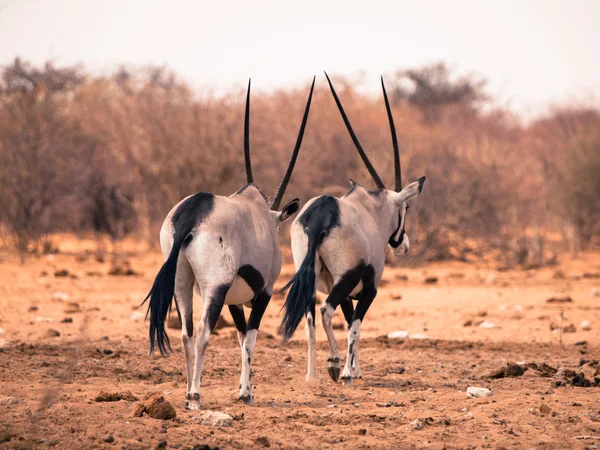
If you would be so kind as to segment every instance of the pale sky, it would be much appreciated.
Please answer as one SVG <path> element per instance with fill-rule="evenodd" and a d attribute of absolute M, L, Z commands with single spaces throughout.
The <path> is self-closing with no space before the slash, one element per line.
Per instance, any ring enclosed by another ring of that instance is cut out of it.
<path fill-rule="evenodd" d="M 549 104 L 570 101 L 600 103 L 600 0 L 409 0 L 328 1 L 324 0 L 166 1 L 144 0 L 0 0 L 0 66 L 17 56 L 40 65 L 50 58 L 59 64 L 83 63 L 89 71 L 107 73 L 121 65 L 166 65 L 196 88 L 209 87 L 221 92 L 232 87 L 241 88 L 251 75 L 254 89 L 263 90 L 308 84 L 313 74 L 319 75 L 318 83 L 324 83 L 323 68 L 333 75 L 345 75 L 361 81 L 361 90 L 379 95 L 378 75 L 444 60 L 459 73 L 475 73 L 489 79 L 488 90 L 500 103 L 526 116 L 542 111 Z"/>

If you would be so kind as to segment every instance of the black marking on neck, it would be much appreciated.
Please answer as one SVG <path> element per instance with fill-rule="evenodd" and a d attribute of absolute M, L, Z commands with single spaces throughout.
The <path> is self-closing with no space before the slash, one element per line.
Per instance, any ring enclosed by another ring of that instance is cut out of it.
<path fill-rule="evenodd" d="M 214 205 L 214 195 L 210 193 L 200 192 L 190 197 L 181 203 L 173 215 L 171 220 L 175 231 L 175 241 L 178 237 L 183 240 L 183 248 L 187 247 L 193 239 L 192 230 L 200 224 L 212 212 Z"/>
<path fill-rule="evenodd" d="M 261 273 L 255 268 L 251 265 L 243 265 L 237 270 L 237 275 L 244 279 L 248 285 L 252 290 L 254 292 L 255 296 L 263 290 L 265 282 L 263 277 Z"/>

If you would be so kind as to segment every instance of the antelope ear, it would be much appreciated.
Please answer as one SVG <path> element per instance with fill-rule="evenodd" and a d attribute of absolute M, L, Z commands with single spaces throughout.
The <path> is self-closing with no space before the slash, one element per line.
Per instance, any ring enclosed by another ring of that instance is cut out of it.
<path fill-rule="evenodd" d="M 426 177 L 424 176 L 412 183 L 407 186 L 400 192 L 394 195 L 394 201 L 397 206 L 401 206 L 405 202 L 411 198 L 417 196 L 421 193 L 423 185 L 425 181 Z"/>
<path fill-rule="evenodd" d="M 288 219 L 299 211 L 299 206 L 300 202 L 298 198 L 296 198 L 284 206 L 279 214 L 278 221 L 283 222 Z"/>

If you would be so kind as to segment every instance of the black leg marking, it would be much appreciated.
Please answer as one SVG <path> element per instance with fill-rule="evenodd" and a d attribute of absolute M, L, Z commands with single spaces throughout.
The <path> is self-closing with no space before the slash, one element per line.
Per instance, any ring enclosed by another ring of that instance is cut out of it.
<path fill-rule="evenodd" d="M 176 310 L 181 324 L 183 324 L 185 319 L 186 332 L 186 336 L 191 337 L 189 338 L 193 337 L 194 332 L 193 329 L 193 315 L 191 311 L 188 314 L 185 318 L 184 317 L 183 319 L 178 306 L 178 302 L 177 297 L 174 297 L 175 301 Z"/>
<path fill-rule="evenodd" d="M 354 312 L 354 307 L 352 299 L 350 297 L 346 297 L 340 304 L 345 319 L 347 323 L 348 328 L 352 327 L 351 326 L 353 316 Z"/>
<path fill-rule="evenodd" d="M 210 332 L 212 332 L 218 320 L 220 314 L 224 305 L 225 299 L 230 286 L 229 284 L 225 284 L 218 287 L 212 297 L 211 297 L 207 312 L 207 320 Z"/>
<path fill-rule="evenodd" d="M 229 305 L 229 310 L 237 330 L 241 333 L 245 335 L 247 332 L 247 328 L 245 316 L 243 308 L 241 305 Z"/>
<path fill-rule="evenodd" d="M 238 270 L 237 275 L 244 279 L 255 295 L 259 294 L 263 290 L 264 286 L 264 279 L 260 272 L 251 265 L 242 265 Z"/>
<path fill-rule="evenodd" d="M 362 279 L 363 283 L 363 289 L 355 309 L 352 322 L 359 320 L 363 321 L 366 314 L 377 293 L 377 290 L 374 284 L 374 275 L 375 275 L 373 267 L 369 265 L 365 269 Z"/>
<path fill-rule="evenodd" d="M 258 294 L 254 300 L 253 305 L 248 322 L 248 330 L 259 329 L 260 324 L 265 311 L 269 303 L 271 298 L 271 294 L 269 294 L 265 291 L 263 291 Z"/>

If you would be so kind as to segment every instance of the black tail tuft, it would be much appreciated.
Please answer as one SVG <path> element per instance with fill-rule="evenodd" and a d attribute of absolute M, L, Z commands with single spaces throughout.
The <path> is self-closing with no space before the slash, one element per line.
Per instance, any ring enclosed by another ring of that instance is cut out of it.
<path fill-rule="evenodd" d="M 179 240 L 174 243 L 170 254 L 166 261 L 161 268 L 155 279 L 152 287 L 142 305 L 149 299 L 148 307 L 146 318 L 150 317 L 150 325 L 149 329 L 150 343 L 150 354 L 154 351 L 155 341 L 162 356 L 172 352 L 170 341 L 165 329 L 165 322 L 168 312 L 170 311 L 175 287 L 175 277 L 178 258 L 182 242 Z"/>
<path fill-rule="evenodd" d="M 313 305 L 316 300 L 316 280 L 315 265 L 317 249 L 326 235 L 326 231 L 322 231 L 318 236 L 313 237 L 309 237 L 308 250 L 307 254 L 299 269 L 294 276 L 279 292 L 284 292 L 290 289 L 283 308 L 285 310 L 279 332 L 283 337 L 284 344 L 291 338 L 301 321 L 303 316 L 311 310 Z"/>

